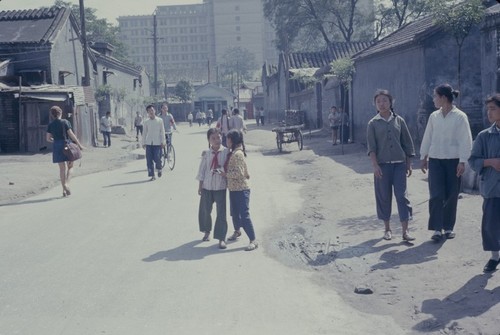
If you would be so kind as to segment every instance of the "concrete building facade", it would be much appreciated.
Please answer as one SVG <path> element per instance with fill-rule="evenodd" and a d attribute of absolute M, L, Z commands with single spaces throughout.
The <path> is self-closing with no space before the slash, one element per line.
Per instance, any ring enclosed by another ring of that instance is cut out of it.
<path fill-rule="evenodd" d="M 207 82 L 215 82 L 217 75 L 217 66 L 222 62 L 222 58 L 229 47 L 241 47 L 247 49 L 254 54 L 258 67 L 266 61 L 273 63 L 278 61 L 277 52 L 273 45 L 274 33 L 269 23 L 265 20 L 261 1 L 231 0 L 205 0 L 201 4 L 158 6 L 155 12 L 156 16 L 157 64 L 158 79 L 168 83 L 174 83 L 181 79 L 200 80 Z M 154 74 L 154 14 L 137 16 L 122 16 L 118 18 L 122 41 L 129 47 L 131 59 L 137 64 L 146 68 L 149 73 Z"/>

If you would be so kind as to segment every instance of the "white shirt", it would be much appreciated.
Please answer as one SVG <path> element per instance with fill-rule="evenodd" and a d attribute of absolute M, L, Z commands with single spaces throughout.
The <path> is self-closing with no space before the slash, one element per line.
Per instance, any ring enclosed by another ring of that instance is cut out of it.
<path fill-rule="evenodd" d="M 242 116 L 238 114 L 234 114 L 229 120 L 230 128 L 232 129 L 236 129 L 242 131 L 246 131 L 246 125 Z"/>
<path fill-rule="evenodd" d="M 196 178 L 197 180 L 202 181 L 202 188 L 206 190 L 222 190 L 226 189 L 227 185 L 227 179 L 219 174 L 211 172 L 214 168 L 218 168 L 224 170 L 224 165 L 230 150 L 222 146 L 221 145 L 217 153 L 217 159 L 218 163 L 216 167 L 212 166 L 214 162 L 214 157 L 215 155 L 212 149 L 205 150 L 202 156 L 197 177 Z"/>
<path fill-rule="evenodd" d="M 420 148 L 421 161 L 426 157 L 438 159 L 459 159 L 460 162 L 466 162 L 471 154 L 472 144 L 472 137 L 469 122 L 466 114 L 454 106 L 452 109 L 445 117 L 440 109 L 432 113 L 429 118 Z"/>
<path fill-rule="evenodd" d="M 166 144 L 165 131 L 164 127 L 163 120 L 157 117 L 153 119 L 149 118 L 144 122 L 143 137 L 143 145 L 157 145 Z"/>

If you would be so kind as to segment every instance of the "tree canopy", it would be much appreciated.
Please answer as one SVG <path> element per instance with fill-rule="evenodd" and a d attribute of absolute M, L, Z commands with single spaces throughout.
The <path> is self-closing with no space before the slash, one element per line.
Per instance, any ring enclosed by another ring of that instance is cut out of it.
<path fill-rule="evenodd" d="M 175 95 L 184 103 L 191 100 L 193 96 L 194 90 L 193 86 L 189 81 L 185 80 L 181 80 L 176 84 L 175 89 Z"/>
<path fill-rule="evenodd" d="M 90 7 L 85 7 L 86 33 L 87 41 L 91 47 L 92 43 L 101 42 L 107 42 L 115 47 L 113 55 L 116 58 L 126 62 L 130 62 L 127 53 L 127 47 L 121 41 L 119 35 L 119 28 L 110 23 L 105 19 L 98 18 L 96 14 L 97 10 Z M 80 23 L 80 12 L 79 5 L 69 2 L 61 0 L 55 0 L 54 5 L 69 8 L 78 20 Z"/>
<path fill-rule="evenodd" d="M 222 57 L 222 61 L 220 67 L 220 76 L 219 80 L 222 84 L 222 86 L 228 87 L 233 85 L 238 79 L 249 80 L 253 79 L 255 72 L 258 68 L 256 61 L 255 55 L 247 49 L 240 47 L 229 47 Z"/>
<path fill-rule="evenodd" d="M 380 38 L 410 22 L 428 14 L 430 10 L 429 0 L 376 0 L 372 2 L 364 0 L 263 0 L 264 12 L 265 17 L 272 23 L 276 33 L 276 45 L 279 50 L 284 52 L 301 51 L 308 49 L 320 49 L 334 42 L 372 40 Z"/>

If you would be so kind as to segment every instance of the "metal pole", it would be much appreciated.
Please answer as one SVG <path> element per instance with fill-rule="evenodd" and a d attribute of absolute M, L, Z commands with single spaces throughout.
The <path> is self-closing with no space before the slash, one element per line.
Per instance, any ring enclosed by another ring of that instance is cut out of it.
<path fill-rule="evenodd" d="M 82 86 L 90 86 L 90 73 L 88 55 L 88 46 L 86 34 L 85 12 L 84 5 L 84 0 L 79 0 L 80 13 L 81 27 L 81 31 L 83 43 L 83 54 L 84 72 L 84 76 L 82 79 Z"/>
<path fill-rule="evenodd" d="M 155 96 L 159 95 L 158 94 L 158 78 L 157 57 L 157 24 L 156 9 L 153 16 L 153 32 L 154 52 L 154 88 Z"/>

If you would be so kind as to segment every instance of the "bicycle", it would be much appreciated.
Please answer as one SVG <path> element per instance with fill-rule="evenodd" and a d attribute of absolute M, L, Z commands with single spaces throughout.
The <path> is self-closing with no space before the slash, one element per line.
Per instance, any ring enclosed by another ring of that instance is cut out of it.
<path fill-rule="evenodd" d="M 163 169 L 167 164 L 171 171 L 172 170 L 173 170 L 175 166 L 175 149 L 173 145 L 172 144 L 172 134 L 170 133 L 171 134 L 166 134 L 166 145 L 161 151 L 161 165 Z"/>

